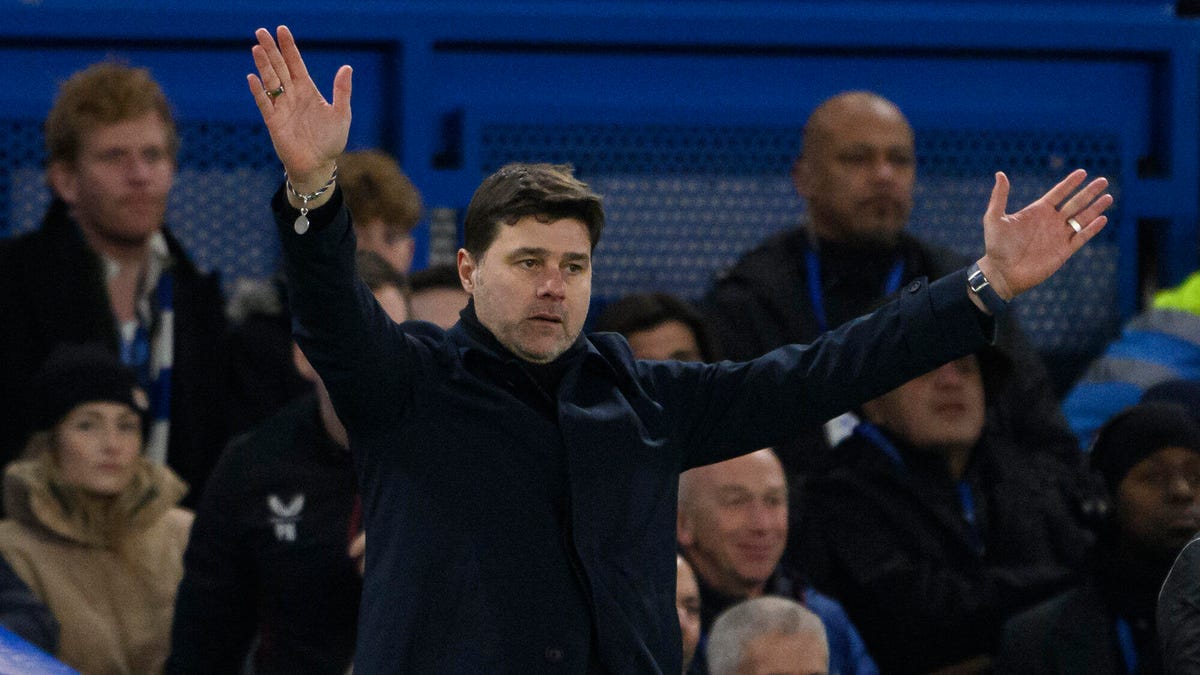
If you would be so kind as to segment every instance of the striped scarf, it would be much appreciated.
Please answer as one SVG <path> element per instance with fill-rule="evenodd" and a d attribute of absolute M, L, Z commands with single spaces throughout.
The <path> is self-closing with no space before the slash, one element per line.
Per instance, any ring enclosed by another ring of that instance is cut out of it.
<path fill-rule="evenodd" d="M 156 233 L 150 243 L 150 255 L 137 306 L 137 319 L 119 326 L 120 350 L 121 361 L 136 371 L 140 384 L 150 397 L 149 426 L 144 452 L 147 459 L 160 464 L 165 463 L 170 425 L 169 421 L 174 341 L 174 277 L 171 267 L 172 262 L 162 233 Z"/>

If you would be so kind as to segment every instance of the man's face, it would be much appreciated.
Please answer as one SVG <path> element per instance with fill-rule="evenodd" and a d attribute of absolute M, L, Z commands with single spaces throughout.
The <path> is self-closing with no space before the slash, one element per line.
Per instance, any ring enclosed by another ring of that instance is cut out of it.
<path fill-rule="evenodd" d="M 678 320 L 669 320 L 651 328 L 630 333 L 627 338 L 635 357 L 641 359 L 656 360 L 703 361 L 698 342 L 695 335 L 687 325 Z"/>
<path fill-rule="evenodd" d="M 798 192 L 806 201 L 813 229 L 823 238 L 857 244 L 892 244 L 907 223 L 913 204 L 913 189 L 915 181 L 915 150 L 912 130 L 898 110 L 882 101 L 853 99 L 828 110 L 811 124 L 804 153 L 793 168 L 793 180 Z"/>
<path fill-rule="evenodd" d="M 927 450 L 954 449 L 968 449 L 976 443 L 981 435 L 985 416 L 985 396 L 982 378 L 977 358 L 971 355 L 946 364 L 931 372 L 914 379 L 863 406 L 864 413 L 872 423 L 886 428 L 918 449 Z"/>
<path fill-rule="evenodd" d="M 1165 447 L 1148 456 L 1132 467 L 1117 486 L 1116 517 L 1122 538 L 1138 549 L 1159 555 L 1164 560 L 1170 560 L 1200 529 L 1200 454 L 1181 447 Z"/>
<path fill-rule="evenodd" d="M 552 220 L 526 215 L 512 225 L 501 224 L 491 245 L 477 261 L 465 248 L 458 252 L 459 276 L 473 296 L 477 316 L 502 344 L 520 358 L 535 363 L 549 363 L 569 348 L 579 335 L 588 311 L 592 279 L 591 247 L 586 226 L 581 220 L 571 218 Z"/>
<path fill-rule="evenodd" d="M 691 567 L 682 556 L 677 555 L 676 606 L 681 629 L 683 656 L 683 672 L 687 671 L 690 664 L 694 657 L 699 641 L 701 630 L 701 609 L 698 585 Z"/>
<path fill-rule="evenodd" d="M 59 162 L 50 167 L 50 179 L 56 192 L 71 208 L 71 213 L 90 238 L 125 246 L 142 244 L 162 225 L 175 170 L 174 160 L 170 153 L 167 127 L 156 113 L 151 112 L 139 117 L 96 128 L 84 135 L 77 160 L 74 164 Z"/>
<path fill-rule="evenodd" d="M 678 539 L 699 578 L 723 593 L 736 597 L 748 597 L 760 595 L 768 579 L 781 559 L 786 542 L 788 525 L 787 486 L 781 464 L 770 450 L 761 450 L 731 460 L 691 470 L 688 495 L 679 507 Z"/>
<path fill-rule="evenodd" d="M 357 249 L 371 251 L 377 254 L 396 270 L 405 274 L 410 272 L 415 246 L 412 236 L 397 228 L 391 227 L 381 219 L 374 219 L 361 225 L 355 224 Z"/>
<path fill-rule="evenodd" d="M 396 323 L 402 323 L 409 320 L 409 304 L 403 293 L 393 285 L 386 285 L 374 291 L 375 298 L 387 315 Z"/>
<path fill-rule="evenodd" d="M 773 632 L 762 635 L 749 641 L 743 649 L 742 659 L 737 670 L 737 675 L 824 675 L 828 670 L 828 647 L 820 635 L 812 632 L 804 632 L 789 634 Z"/>

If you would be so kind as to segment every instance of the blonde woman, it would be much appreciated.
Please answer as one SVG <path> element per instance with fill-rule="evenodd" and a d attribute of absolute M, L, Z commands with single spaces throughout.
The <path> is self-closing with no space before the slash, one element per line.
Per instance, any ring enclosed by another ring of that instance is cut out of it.
<path fill-rule="evenodd" d="M 31 403 L 31 434 L 23 460 L 12 463 L 4 474 L 4 502 L 7 518 L 0 523 L 0 552 L 62 624 L 57 657 L 87 675 L 160 672 L 167 656 L 176 587 L 182 575 L 182 558 L 192 519 L 191 513 L 176 507 L 188 487 L 168 469 L 142 457 L 146 398 L 133 374 L 102 348 L 72 347 L 56 350 L 35 379 Z"/>

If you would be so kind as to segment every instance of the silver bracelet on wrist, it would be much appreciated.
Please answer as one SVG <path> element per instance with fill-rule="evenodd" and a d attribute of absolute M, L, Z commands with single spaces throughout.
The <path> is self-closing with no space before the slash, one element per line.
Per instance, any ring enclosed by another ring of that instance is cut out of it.
<path fill-rule="evenodd" d="M 308 194 L 301 194 L 295 189 L 285 171 L 285 180 L 286 188 L 291 195 L 302 202 L 300 209 L 300 214 L 294 222 L 294 230 L 299 235 L 303 235 L 309 228 L 310 223 L 307 217 L 309 210 L 307 207 L 308 202 L 316 199 L 326 192 L 336 181 L 338 174 L 338 168 L 336 162 L 331 176 L 325 185 L 318 190 Z"/>

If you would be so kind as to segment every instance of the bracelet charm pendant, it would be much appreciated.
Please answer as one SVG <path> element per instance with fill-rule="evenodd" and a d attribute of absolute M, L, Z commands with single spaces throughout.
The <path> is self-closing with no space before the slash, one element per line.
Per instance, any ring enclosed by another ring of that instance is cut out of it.
<path fill-rule="evenodd" d="M 330 187 L 334 185 L 338 175 L 338 169 L 335 163 L 331 177 L 324 186 L 315 192 L 308 194 L 302 194 L 296 191 L 285 171 L 285 182 L 286 188 L 291 195 L 301 201 L 300 214 L 294 222 L 293 228 L 297 235 L 303 235 L 309 230 L 310 222 L 307 216 L 308 212 L 307 203 L 319 197 L 327 191 Z"/>

